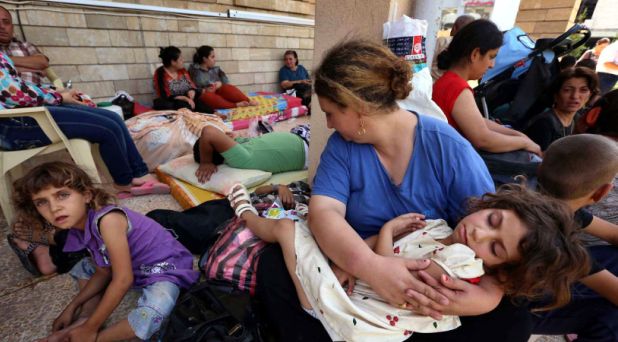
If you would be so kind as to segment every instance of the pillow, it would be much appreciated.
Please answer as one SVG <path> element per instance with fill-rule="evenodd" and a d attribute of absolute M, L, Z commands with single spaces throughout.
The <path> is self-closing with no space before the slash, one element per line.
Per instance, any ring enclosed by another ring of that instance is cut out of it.
<path fill-rule="evenodd" d="M 172 160 L 159 166 L 160 171 L 187 182 L 197 187 L 210 191 L 223 194 L 235 183 L 241 183 L 248 188 L 263 183 L 271 177 L 272 173 L 259 170 L 242 169 L 232 168 L 226 165 L 218 165 L 218 171 L 211 176 L 210 180 L 204 183 L 200 183 L 194 175 L 199 165 L 195 162 L 192 153 Z"/>

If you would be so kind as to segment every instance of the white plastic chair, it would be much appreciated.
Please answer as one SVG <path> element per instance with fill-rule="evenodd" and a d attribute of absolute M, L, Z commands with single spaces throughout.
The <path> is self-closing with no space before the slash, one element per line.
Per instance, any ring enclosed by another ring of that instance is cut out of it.
<path fill-rule="evenodd" d="M 51 142 L 49 145 L 29 149 L 9 151 L 0 150 L 0 206 L 9 225 L 14 218 L 14 210 L 10 200 L 13 180 L 18 178 L 25 174 L 22 165 L 25 161 L 35 157 L 66 149 L 76 164 L 86 171 L 95 182 L 102 183 L 97 170 L 97 165 L 103 170 L 108 172 L 100 156 L 97 145 L 82 139 L 68 139 L 62 132 L 47 109 L 43 107 L 34 107 L 5 110 L 0 110 L 0 119 L 23 117 L 33 117 Z"/>

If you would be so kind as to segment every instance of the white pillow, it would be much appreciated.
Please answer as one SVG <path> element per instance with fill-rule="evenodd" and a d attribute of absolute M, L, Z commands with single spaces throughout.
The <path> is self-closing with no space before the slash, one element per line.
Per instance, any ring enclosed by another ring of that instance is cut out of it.
<path fill-rule="evenodd" d="M 200 183 L 195 175 L 198 165 L 195 161 L 192 154 L 188 154 L 177 158 L 159 166 L 160 171 L 164 172 L 174 177 L 187 182 L 197 187 L 210 191 L 223 194 L 235 183 L 241 183 L 249 188 L 263 183 L 271 177 L 272 173 L 259 170 L 243 169 L 232 168 L 223 164 L 218 166 L 217 172 L 212 175 L 209 181 L 204 183 Z"/>

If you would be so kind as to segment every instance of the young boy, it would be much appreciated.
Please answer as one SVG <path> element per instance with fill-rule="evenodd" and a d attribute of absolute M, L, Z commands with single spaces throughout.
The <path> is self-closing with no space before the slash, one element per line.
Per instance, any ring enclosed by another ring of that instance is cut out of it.
<path fill-rule="evenodd" d="M 618 171 L 618 145 L 613 141 L 600 135 L 584 134 L 579 134 L 560 139 L 552 144 L 547 150 L 539 170 L 539 185 L 542 192 L 565 202 L 575 212 L 575 220 L 585 232 L 618 246 L 618 225 L 609 222 L 595 216 L 583 208 L 596 203 L 603 199 L 612 190 L 614 179 Z"/>
<path fill-rule="evenodd" d="M 306 125 L 306 133 L 300 132 L 296 127 L 290 132 L 274 132 L 251 138 L 238 138 L 234 139 L 217 128 L 210 126 L 205 126 L 202 131 L 200 137 L 196 142 L 193 149 L 195 161 L 200 164 L 196 172 L 196 176 L 201 183 L 206 182 L 217 170 L 217 165 L 224 163 L 231 167 L 242 169 L 255 169 L 275 173 L 297 170 L 307 169 L 308 160 L 309 129 Z"/>
<path fill-rule="evenodd" d="M 593 215 L 583 208 L 601 201 L 611 191 L 618 171 L 618 143 L 602 135 L 584 134 L 566 136 L 552 143 L 546 151 L 538 173 L 538 180 L 541 191 L 565 202 L 574 213 L 575 220 L 584 232 L 610 243 L 614 246 L 589 246 L 588 250 L 594 261 L 592 269 L 588 276 L 579 281 L 585 286 L 577 285 L 574 290 L 572 302 L 568 306 L 537 317 L 534 333 L 541 334 L 552 334 L 568 332 L 577 332 L 581 338 L 600 337 L 599 341 L 618 339 L 618 279 L 618 240 L 618 226 Z"/>

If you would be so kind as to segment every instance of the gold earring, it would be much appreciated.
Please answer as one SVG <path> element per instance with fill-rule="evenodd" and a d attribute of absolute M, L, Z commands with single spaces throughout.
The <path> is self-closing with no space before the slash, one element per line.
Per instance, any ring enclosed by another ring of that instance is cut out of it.
<path fill-rule="evenodd" d="M 361 117 L 360 122 L 360 128 L 357 132 L 358 135 L 362 135 L 366 134 L 365 123 L 363 119 Z"/>

